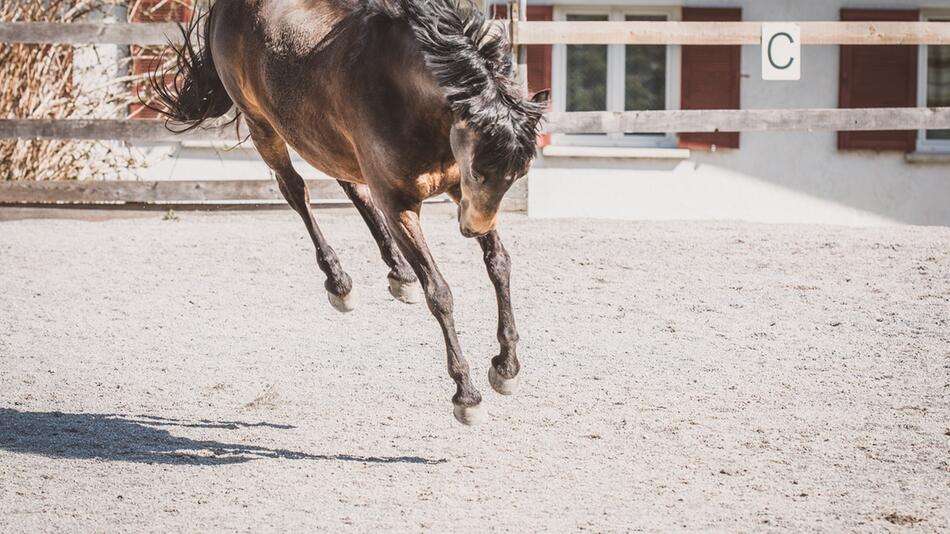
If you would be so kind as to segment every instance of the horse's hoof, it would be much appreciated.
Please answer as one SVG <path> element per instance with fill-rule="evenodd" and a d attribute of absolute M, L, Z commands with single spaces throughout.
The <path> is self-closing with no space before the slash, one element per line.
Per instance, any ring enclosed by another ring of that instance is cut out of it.
<path fill-rule="evenodd" d="M 393 297 L 402 302 L 409 304 L 415 304 L 420 302 L 420 286 L 418 282 L 403 282 L 389 278 L 389 292 Z"/>
<path fill-rule="evenodd" d="M 347 295 L 341 297 L 328 292 L 328 299 L 333 308 L 342 313 L 348 313 L 353 311 L 356 306 L 356 300 L 354 295 L 354 291 L 351 290 Z"/>
<path fill-rule="evenodd" d="M 511 379 L 505 378 L 497 372 L 493 366 L 489 366 L 488 376 L 491 387 L 498 393 L 504 395 L 513 395 L 517 389 L 519 381 L 517 376 Z"/>
<path fill-rule="evenodd" d="M 480 424 L 486 421 L 488 417 L 487 412 L 480 404 L 473 406 L 466 406 L 454 405 L 454 415 L 457 420 L 464 425 L 468 426 L 472 426 Z"/>

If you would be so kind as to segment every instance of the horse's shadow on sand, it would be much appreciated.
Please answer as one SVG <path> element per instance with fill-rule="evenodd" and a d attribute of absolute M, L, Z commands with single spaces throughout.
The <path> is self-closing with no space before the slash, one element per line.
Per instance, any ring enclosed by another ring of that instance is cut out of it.
<path fill-rule="evenodd" d="M 381 457 L 340 454 L 336 455 L 318 455 L 301 452 L 250 445 L 226 443 L 210 440 L 196 440 L 172 435 L 164 427 L 179 427 L 233 430 L 240 428 L 261 427 L 276 429 L 291 429 L 295 427 L 284 425 L 204 420 L 192 422 L 151 416 L 130 416 L 110 414 L 74 414 L 55 412 L 25 412 L 0 407 L 0 451 L 38 455 L 58 459 L 82 459 L 152 464 L 171 464 L 209 466 L 234 464 L 263 459 L 306 460 L 322 460 L 385 464 L 402 463 L 432 465 L 444 463 L 446 459 L 431 459 L 413 456 Z"/>

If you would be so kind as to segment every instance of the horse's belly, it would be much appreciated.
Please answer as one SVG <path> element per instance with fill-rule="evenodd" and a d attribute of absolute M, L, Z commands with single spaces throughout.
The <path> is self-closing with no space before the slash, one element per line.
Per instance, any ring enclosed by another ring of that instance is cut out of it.
<path fill-rule="evenodd" d="M 332 178 L 343 181 L 357 183 L 365 183 L 356 158 L 350 151 L 343 151 L 325 147 L 315 147 L 310 144 L 304 148 L 299 148 L 291 144 L 295 151 L 309 164 L 316 169 Z"/>

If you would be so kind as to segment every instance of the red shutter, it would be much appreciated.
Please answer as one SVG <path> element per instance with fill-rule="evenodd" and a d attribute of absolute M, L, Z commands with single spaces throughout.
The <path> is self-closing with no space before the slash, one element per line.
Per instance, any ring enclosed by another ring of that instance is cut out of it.
<path fill-rule="evenodd" d="M 529 91 L 533 93 L 552 88 L 552 61 L 553 45 L 529 45 L 527 53 L 528 79 Z M 529 6 L 527 15 L 528 21 L 553 21 L 553 6 Z"/>
<path fill-rule="evenodd" d="M 527 53 L 528 81 L 529 92 L 533 93 L 552 88 L 552 45 L 529 45 Z M 553 6 L 529 5 L 527 16 L 528 21 L 553 21 Z M 504 19 L 508 17 L 506 5 L 496 4 L 491 6 L 491 17 L 497 19 Z"/>
<path fill-rule="evenodd" d="M 839 97 L 839 108 L 917 107 L 918 46 L 841 46 Z M 911 152 L 915 150 L 917 133 L 913 131 L 876 131 L 872 132 L 838 132 L 838 147 L 842 150 L 854 149 Z M 844 21 L 919 21 L 919 12 L 915 10 L 886 10 L 843 9 L 840 17 Z"/>
<path fill-rule="evenodd" d="M 508 19 L 507 4 L 492 4 L 490 7 L 490 17 L 494 19 Z"/>
<path fill-rule="evenodd" d="M 683 46 L 681 66 L 681 109 L 740 109 L 741 73 L 741 46 Z M 713 133 L 680 133 L 680 146 L 693 149 L 728 148 L 740 148 L 740 134 L 736 132 L 717 132 Z M 729 22 L 742 20 L 742 8 L 683 8 L 683 20 L 694 22 Z"/>
<path fill-rule="evenodd" d="M 139 0 L 129 14 L 130 22 L 142 23 L 155 22 L 188 22 L 193 15 L 194 0 Z M 155 69 L 162 63 L 162 47 L 146 46 L 131 46 L 132 57 L 131 70 L 132 74 L 137 76 L 145 74 Z M 159 117 L 157 113 L 145 108 L 139 102 L 129 106 L 129 113 L 131 118 L 140 119 L 150 119 Z M 132 89 L 134 94 L 146 95 L 147 84 L 143 82 L 135 82 Z"/>
<path fill-rule="evenodd" d="M 528 89 L 531 94 L 552 88 L 552 61 L 553 45 L 528 45 L 527 51 Z M 532 21 L 553 21 L 553 6 L 535 5 L 529 5 L 527 9 L 527 20 Z M 507 5 L 496 4 L 491 6 L 491 17 L 498 19 L 508 18 Z M 546 134 L 538 141 L 541 146 L 545 146 L 550 143 L 550 135 Z"/>

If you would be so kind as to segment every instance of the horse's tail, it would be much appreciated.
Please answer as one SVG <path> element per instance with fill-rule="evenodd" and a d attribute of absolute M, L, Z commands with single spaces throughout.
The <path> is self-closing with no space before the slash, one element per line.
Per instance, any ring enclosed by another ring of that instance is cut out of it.
<path fill-rule="evenodd" d="M 234 105 L 216 70 L 210 47 L 211 13 L 213 7 L 207 12 L 193 17 L 187 25 L 180 25 L 183 41 L 182 45 L 170 45 L 174 55 L 174 63 L 162 62 L 148 74 L 148 85 L 154 97 L 148 101 L 139 97 L 144 106 L 162 115 L 171 121 L 185 125 L 181 132 L 196 128 L 208 120 L 225 115 Z"/>

